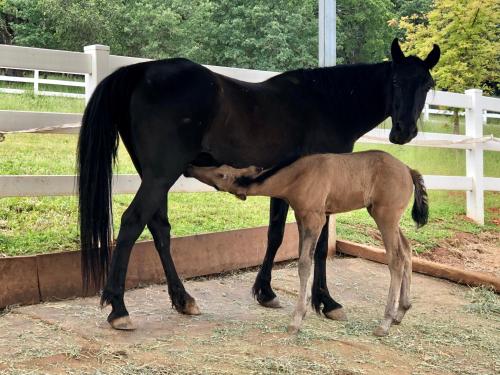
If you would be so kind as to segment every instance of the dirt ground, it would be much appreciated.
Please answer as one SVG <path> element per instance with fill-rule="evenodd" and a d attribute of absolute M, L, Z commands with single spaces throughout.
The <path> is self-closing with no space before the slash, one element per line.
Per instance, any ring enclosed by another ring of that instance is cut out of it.
<path fill-rule="evenodd" d="M 255 274 L 255 270 L 214 278 L 201 278 L 186 282 L 186 288 L 197 300 L 203 314 L 196 317 L 182 316 L 171 310 L 164 284 L 128 291 L 126 298 L 130 313 L 139 328 L 133 332 L 113 331 L 105 321 L 108 310 L 99 310 L 97 297 L 14 308 L 0 316 L 0 374 L 50 373 L 91 374 L 276 374 L 500 374 L 500 297 L 484 290 L 474 290 L 444 281 L 416 274 L 413 278 L 413 306 L 400 326 L 393 326 L 389 337 L 375 338 L 372 331 L 382 316 L 388 289 L 389 273 L 386 266 L 360 259 L 340 258 L 328 263 L 328 274 L 330 289 L 337 300 L 345 306 L 350 321 L 344 322 L 330 321 L 311 312 L 306 317 L 302 331 L 296 337 L 285 333 L 297 292 L 298 281 L 295 262 L 275 269 L 273 284 L 284 308 L 271 310 L 260 307 L 249 293 Z"/>
<path fill-rule="evenodd" d="M 490 273 L 500 278 L 500 238 L 499 234 L 494 232 L 485 231 L 478 234 L 473 234 L 461 232 L 457 232 L 454 237 L 443 241 L 435 248 L 418 256 L 436 262 L 441 263 L 468 270 Z"/>

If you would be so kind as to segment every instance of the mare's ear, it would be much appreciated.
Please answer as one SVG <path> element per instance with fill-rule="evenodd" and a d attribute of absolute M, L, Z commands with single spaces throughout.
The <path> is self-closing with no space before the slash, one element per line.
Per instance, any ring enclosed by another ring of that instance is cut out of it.
<path fill-rule="evenodd" d="M 397 64 L 402 62 L 405 57 L 403 52 L 401 49 L 397 38 L 395 38 L 392 43 L 391 46 L 391 51 L 392 61 Z"/>
<path fill-rule="evenodd" d="M 424 61 L 425 64 L 429 70 L 433 68 L 438 62 L 440 57 L 440 49 L 438 45 L 434 44 L 432 50 L 429 54 Z"/>

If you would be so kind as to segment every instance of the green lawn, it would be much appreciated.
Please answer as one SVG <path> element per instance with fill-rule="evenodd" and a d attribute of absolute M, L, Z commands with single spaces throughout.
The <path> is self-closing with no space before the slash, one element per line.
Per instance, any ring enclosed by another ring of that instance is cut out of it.
<path fill-rule="evenodd" d="M 78 248 L 76 197 L 42 197 L 38 198 L 5 198 L 0 200 L 0 254 L 9 255 L 29 254 Z M 225 193 L 171 193 L 169 203 L 169 210 L 173 233 L 176 236 L 266 225 L 268 220 L 268 198 L 252 197 L 243 202 Z M 0 144 L 0 174 L 17 175 L 74 174 L 77 135 L 16 134 L 7 136 L 5 141 Z M 433 248 L 440 240 L 451 237 L 458 231 L 476 233 L 482 230 L 500 232 L 497 222 L 499 215 L 497 210 L 500 205 L 500 193 L 486 193 L 486 226 L 482 227 L 465 220 L 465 192 L 430 191 L 430 224 L 416 232 L 407 211 L 402 224 L 418 252 Z M 355 150 L 379 148 L 391 153 L 424 174 L 461 175 L 465 174 L 465 154 L 463 150 L 457 150 L 388 145 L 373 145 L 359 144 Z M 82 112 L 84 104 L 82 100 L 50 97 L 35 97 L 31 95 L 12 95 L 0 94 L 0 109 L 76 112 Z M 338 234 L 343 238 L 368 243 L 379 243 L 373 238 L 374 228 L 373 221 L 364 210 L 338 215 Z M 500 177 L 500 153 L 486 152 L 485 157 L 485 175 Z M 422 124 L 424 131 L 451 132 L 450 118 L 445 122 L 437 121 L 438 117 L 431 117 L 431 121 Z M 129 194 L 114 197 L 114 219 L 116 223 L 132 198 Z M 120 147 L 117 173 L 133 173 L 134 169 L 126 152 Z M 485 126 L 485 133 L 500 137 L 500 124 Z M 146 229 L 141 238 L 151 238 Z M 289 214 L 289 221 L 293 220 L 293 215 Z"/>

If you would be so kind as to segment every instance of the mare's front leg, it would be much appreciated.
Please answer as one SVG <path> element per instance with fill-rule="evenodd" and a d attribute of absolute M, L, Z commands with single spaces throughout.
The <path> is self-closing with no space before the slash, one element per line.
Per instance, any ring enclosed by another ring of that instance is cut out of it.
<path fill-rule="evenodd" d="M 288 328 L 288 333 L 297 333 L 302 325 L 302 322 L 307 310 L 307 296 L 308 284 L 310 276 L 313 256 L 319 236 L 325 220 L 323 215 L 315 214 L 309 214 L 300 218 L 296 212 L 297 218 L 297 222 L 299 229 L 299 254 L 298 271 L 300 282 L 299 294 L 296 307 L 293 316 L 292 320 Z"/>
<path fill-rule="evenodd" d="M 283 200 L 275 198 L 271 198 L 270 203 L 270 216 L 268 232 L 268 243 L 266 252 L 263 263 L 258 273 L 252 289 L 253 293 L 257 300 L 262 306 L 275 308 L 280 306 L 279 299 L 273 291 L 271 287 L 271 275 L 273 264 L 277 251 L 283 240 L 285 225 L 289 206 L 287 202 Z"/>
<path fill-rule="evenodd" d="M 311 303 L 314 310 L 318 313 L 323 305 L 322 311 L 328 319 L 344 321 L 348 319 L 341 304 L 337 303 L 330 295 L 327 284 L 326 277 L 326 262 L 328 253 L 329 221 L 330 217 L 326 215 L 326 222 L 322 229 L 316 248 L 314 255 L 314 277 L 311 298 Z"/>

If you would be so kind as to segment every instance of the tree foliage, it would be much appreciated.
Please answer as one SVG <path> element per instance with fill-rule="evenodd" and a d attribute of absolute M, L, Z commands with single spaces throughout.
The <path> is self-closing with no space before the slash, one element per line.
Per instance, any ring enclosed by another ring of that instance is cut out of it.
<path fill-rule="evenodd" d="M 389 0 L 337 0 L 337 11 L 338 25 L 337 38 L 338 62 L 344 63 L 372 62 L 381 60 L 389 55 L 390 42 L 394 36 L 394 32 L 389 27 L 388 22 L 393 16 L 393 3 Z"/>
<path fill-rule="evenodd" d="M 184 56 L 203 63 L 275 70 L 317 65 L 318 0 L 194 0 L 190 1 L 180 0 L 0 0 L 0 32 L 11 38 L 13 43 L 20 45 L 81 51 L 85 45 L 98 43 L 110 45 L 112 53 L 157 58 Z M 369 62 L 378 61 L 388 56 L 388 47 L 394 32 L 386 23 L 394 16 L 392 0 L 338 0 L 337 33 L 338 63 Z"/>
<path fill-rule="evenodd" d="M 459 92 L 469 88 L 481 88 L 490 93 L 498 90 L 500 79 L 500 40 L 497 27 L 500 23 L 500 3 L 496 0 L 435 0 L 434 7 L 426 16 L 428 22 L 419 24 L 413 23 L 410 17 L 403 17 L 399 25 L 406 30 L 406 41 L 402 47 L 409 53 L 424 55 L 431 49 L 434 42 L 441 47 L 441 60 L 433 72 L 437 86 L 442 89 Z"/>

